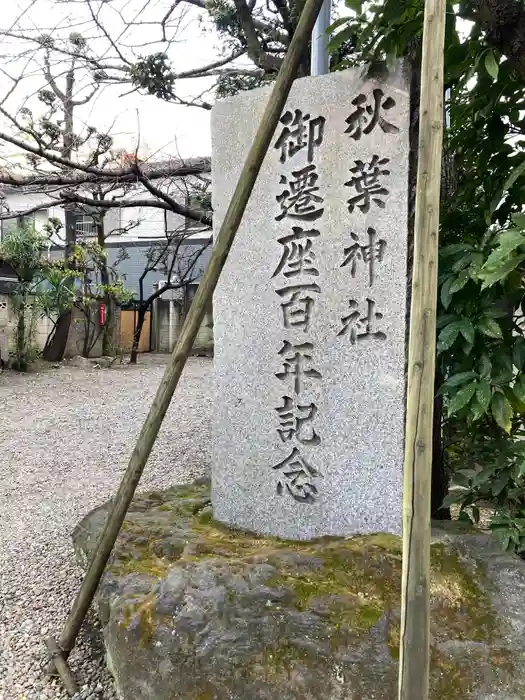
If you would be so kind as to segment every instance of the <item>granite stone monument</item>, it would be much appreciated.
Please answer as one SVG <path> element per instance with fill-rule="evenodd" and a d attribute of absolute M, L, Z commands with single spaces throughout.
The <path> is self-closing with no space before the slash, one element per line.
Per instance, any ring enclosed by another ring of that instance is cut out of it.
<path fill-rule="evenodd" d="M 401 530 L 405 378 L 405 341 L 409 95 L 402 72 L 385 80 L 363 79 L 361 70 L 354 69 L 325 76 L 299 79 L 294 84 L 214 297 L 215 379 L 216 398 L 213 431 L 212 495 L 215 519 L 231 525 L 289 539 Z M 214 223 L 220 225 L 270 92 L 264 87 L 218 102 L 212 113 L 212 156 Z"/>

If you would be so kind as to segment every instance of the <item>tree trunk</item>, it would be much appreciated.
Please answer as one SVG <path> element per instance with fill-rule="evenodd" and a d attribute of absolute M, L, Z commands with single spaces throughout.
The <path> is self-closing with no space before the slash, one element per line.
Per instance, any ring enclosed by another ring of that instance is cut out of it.
<path fill-rule="evenodd" d="M 44 359 L 50 362 L 58 362 L 63 359 L 68 339 L 72 315 L 71 310 L 61 313 L 55 328 L 55 332 L 51 341 L 43 354 Z"/>
<path fill-rule="evenodd" d="M 25 308 L 26 306 L 26 294 L 23 293 L 17 320 L 16 343 L 16 352 L 15 369 L 19 371 L 27 371 L 26 340 Z"/>
<path fill-rule="evenodd" d="M 104 302 L 106 306 L 106 316 L 105 325 L 103 330 L 102 351 L 103 356 L 116 356 L 117 347 L 116 338 L 116 306 L 114 300 L 109 294 L 104 297 Z"/>
<path fill-rule="evenodd" d="M 134 333 L 133 342 L 130 355 L 130 364 L 136 364 L 137 360 L 139 344 L 147 310 L 147 307 L 141 307 L 138 313 L 137 324 Z"/>
<path fill-rule="evenodd" d="M 103 297 L 103 302 L 106 308 L 106 317 L 103 330 L 102 347 L 102 355 L 113 357 L 116 353 L 115 323 L 116 315 L 116 306 L 113 296 L 107 290 L 110 284 L 110 278 L 107 263 L 107 258 L 105 257 L 101 260 L 100 267 L 100 274 L 101 284 L 106 291 Z M 97 242 L 101 249 L 106 252 L 104 225 L 104 213 L 99 213 L 97 217 Z"/>
<path fill-rule="evenodd" d="M 61 97 L 64 120 L 64 128 L 62 136 L 62 143 L 61 156 L 70 160 L 73 152 L 73 144 L 74 126 L 73 121 L 74 103 L 73 99 L 75 78 L 74 67 L 75 59 L 73 58 L 70 69 L 66 76 L 66 94 Z M 60 315 L 55 333 L 49 347 L 43 354 L 44 359 L 54 362 L 62 360 L 66 349 L 72 316 L 71 311 L 64 311 Z M 76 242 L 76 227 L 75 216 L 71 205 L 65 205 L 65 257 L 66 267 L 73 268 L 74 264 L 72 258 Z"/>

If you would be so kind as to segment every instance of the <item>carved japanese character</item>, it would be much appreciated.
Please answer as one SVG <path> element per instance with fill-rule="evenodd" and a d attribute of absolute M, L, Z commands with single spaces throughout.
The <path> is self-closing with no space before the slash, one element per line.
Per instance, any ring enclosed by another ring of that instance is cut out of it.
<path fill-rule="evenodd" d="M 303 444 L 317 445 L 322 441 L 311 424 L 314 420 L 318 410 L 314 402 L 307 405 L 296 405 L 291 397 L 283 396 L 283 405 L 275 409 L 279 415 L 281 427 L 277 430 L 283 442 L 289 441 L 294 437 Z"/>
<path fill-rule="evenodd" d="M 371 133 L 378 123 L 384 133 L 398 133 L 400 128 L 386 121 L 380 110 L 387 111 L 396 105 L 395 101 L 392 97 L 388 97 L 382 102 L 385 93 L 379 88 L 373 89 L 373 107 L 368 101 L 368 97 L 364 94 L 359 94 L 351 103 L 357 108 L 346 120 L 348 127 L 345 132 L 349 134 L 355 140 L 360 140 L 362 135 Z"/>
<path fill-rule="evenodd" d="M 309 327 L 314 302 L 314 298 L 310 293 L 320 293 L 320 288 L 316 283 L 307 284 L 293 285 L 275 290 L 279 296 L 287 301 L 281 304 L 284 326 L 286 329 L 295 328 L 300 329 L 306 332 Z"/>
<path fill-rule="evenodd" d="M 280 496 L 286 491 L 291 495 L 294 500 L 303 503 L 313 503 L 318 493 L 317 488 L 312 480 L 322 475 L 302 457 L 297 447 L 295 447 L 287 458 L 272 468 L 275 470 L 280 470 L 283 478 L 280 479 L 277 485 L 277 492 Z"/>
<path fill-rule="evenodd" d="M 321 116 L 312 119 L 308 113 L 303 115 L 302 110 L 297 109 L 293 112 L 287 110 L 282 116 L 280 121 L 284 126 L 275 144 L 275 148 L 281 151 L 280 160 L 283 164 L 290 157 L 292 157 L 303 148 L 307 148 L 307 162 L 312 163 L 314 156 L 314 149 L 322 143 L 324 134 L 325 118 Z"/>
<path fill-rule="evenodd" d="M 369 164 L 365 164 L 362 160 L 355 160 L 356 165 L 349 171 L 355 174 L 349 181 L 345 183 L 345 186 L 354 187 L 358 194 L 347 201 L 349 212 L 352 213 L 356 205 L 364 213 L 368 213 L 370 208 L 371 201 L 384 210 L 386 203 L 379 197 L 389 195 L 389 190 L 382 186 L 379 181 L 379 177 L 390 175 L 390 170 L 381 167 L 389 162 L 388 158 L 380 158 L 375 154 Z"/>
<path fill-rule="evenodd" d="M 284 270 L 283 275 L 288 278 L 302 274 L 318 276 L 319 272 L 315 266 L 315 260 L 316 256 L 312 250 L 312 239 L 319 236 L 320 232 L 314 229 L 309 230 L 305 230 L 299 227 L 292 227 L 292 233 L 278 239 L 278 241 L 283 247 L 282 255 L 279 263 L 272 277 L 276 276 Z"/>
<path fill-rule="evenodd" d="M 369 240 L 368 244 L 360 244 L 358 235 L 352 232 L 350 235 L 354 242 L 352 245 L 344 249 L 345 259 L 340 267 L 350 266 L 351 277 L 355 277 L 358 264 L 361 261 L 368 263 L 369 269 L 369 286 L 372 286 L 375 278 L 375 262 L 381 262 L 383 258 L 386 242 L 382 239 L 377 240 L 377 233 L 374 228 L 368 227 L 367 232 Z"/>
<path fill-rule="evenodd" d="M 319 219 L 322 215 L 324 211 L 324 207 L 318 206 L 323 204 L 324 200 L 320 195 L 316 194 L 320 189 L 315 185 L 318 179 L 318 175 L 315 171 L 315 165 L 312 164 L 293 172 L 291 179 L 283 175 L 280 180 L 281 184 L 286 184 L 287 186 L 280 195 L 277 195 L 276 199 L 280 206 L 282 212 L 274 218 L 279 221 L 287 217 L 304 220 L 309 222 Z"/>
<path fill-rule="evenodd" d="M 375 302 L 367 297 L 367 315 L 362 317 L 358 309 L 359 305 L 355 300 L 350 300 L 349 304 L 351 311 L 349 315 L 341 319 L 343 325 L 337 336 L 349 334 L 351 345 L 369 336 L 382 340 L 386 340 L 386 333 L 376 330 L 376 321 L 383 319 L 383 314 L 379 313 L 375 311 Z"/>
<path fill-rule="evenodd" d="M 283 358 L 283 371 L 275 374 L 276 377 L 283 380 L 290 376 L 294 377 L 294 390 L 295 394 L 300 394 L 302 386 L 302 381 L 304 377 L 315 379 L 322 378 L 321 374 L 310 366 L 312 358 L 311 353 L 313 347 L 313 343 L 292 344 L 288 341 L 284 341 L 281 349 L 279 353 Z"/>

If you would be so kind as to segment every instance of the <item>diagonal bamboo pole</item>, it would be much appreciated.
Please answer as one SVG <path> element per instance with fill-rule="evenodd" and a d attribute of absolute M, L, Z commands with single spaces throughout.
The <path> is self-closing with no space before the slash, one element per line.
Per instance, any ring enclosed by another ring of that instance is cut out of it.
<path fill-rule="evenodd" d="M 180 336 L 137 441 L 104 528 L 78 594 L 74 602 L 58 644 L 65 661 L 72 649 L 97 588 L 136 489 L 194 342 L 208 303 L 211 299 L 241 221 L 262 164 L 267 152 L 305 51 L 323 0 L 307 0 L 277 78 L 224 219 L 220 228 L 209 264 L 191 306 Z M 55 651 L 53 665 L 60 674 Z M 53 652 L 51 640 L 47 647 Z"/>
<path fill-rule="evenodd" d="M 403 566 L 399 688 L 399 700 L 428 700 L 430 655 L 430 527 L 431 505 L 432 433 L 434 392 L 437 287 L 437 267 L 443 116 L 444 37 L 446 0 L 425 0 L 421 79 L 419 144 L 414 235 L 414 255 L 410 323 L 405 444 L 403 524 Z"/>

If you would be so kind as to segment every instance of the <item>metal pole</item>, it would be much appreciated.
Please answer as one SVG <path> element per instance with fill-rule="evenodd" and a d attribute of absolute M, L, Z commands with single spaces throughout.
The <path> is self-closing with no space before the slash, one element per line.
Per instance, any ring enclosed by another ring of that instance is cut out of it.
<path fill-rule="evenodd" d="M 316 22 L 312 33 L 311 48 L 311 76 L 317 76 L 327 74 L 330 72 L 328 47 L 329 37 L 327 30 L 331 24 L 331 0 L 324 0 L 321 10 Z"/>

